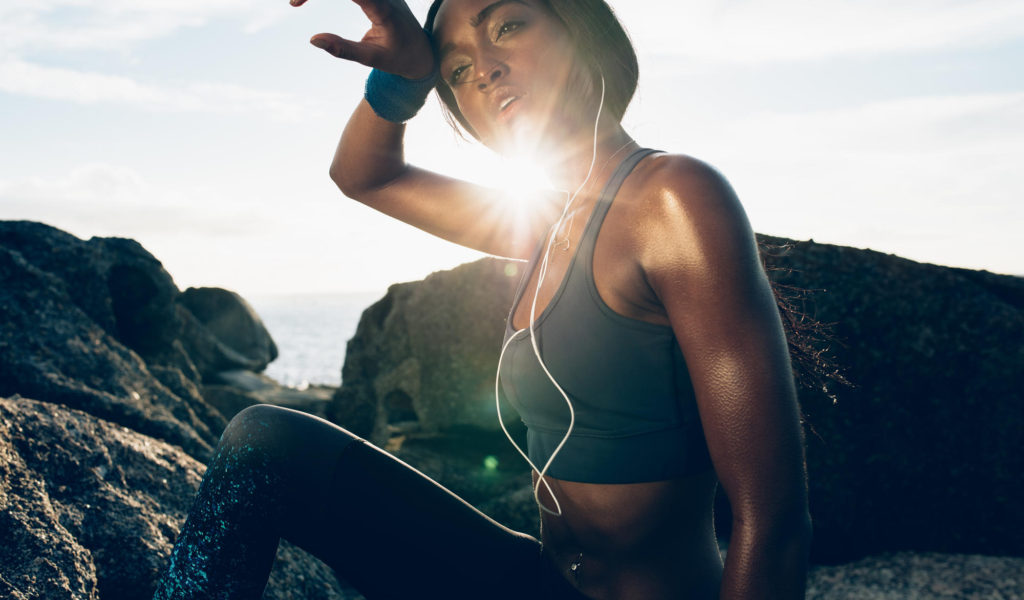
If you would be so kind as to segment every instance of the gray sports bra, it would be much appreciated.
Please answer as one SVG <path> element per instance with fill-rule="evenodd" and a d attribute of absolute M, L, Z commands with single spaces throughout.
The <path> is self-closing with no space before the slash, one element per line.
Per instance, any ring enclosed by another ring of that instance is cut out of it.
<path fill-rule="evenodd" d="M 595 287 L 592 266 L 595 241 L 611 202 L 625 178 L 642 159 L 655 150 L 639 149 L 621 162 L 598 199 L 562 283 L 544 311 L 537 317 L 534 327 L 540 352 L 548 369 L 569 396 L 577 418 L 572 434 L 547 471 L 552 477 L 563 480 L 594 483 L 629 483 L 665 480 L 710 468 L 710 462 L 687 367 L 671 327 L 637 320 L 616 313 L 604 303 Z M 536 468 L 541 469 L 566 434 L 569 423 L 569 407 L 538 364 L 527 329 L 513 331 L 512 320 L 525 288 L 546 244 L 542 239 L 519 284 L 506 325 L 506 347 L 499 371 L 501 390 L 527 426 L 527 453 Z"/>

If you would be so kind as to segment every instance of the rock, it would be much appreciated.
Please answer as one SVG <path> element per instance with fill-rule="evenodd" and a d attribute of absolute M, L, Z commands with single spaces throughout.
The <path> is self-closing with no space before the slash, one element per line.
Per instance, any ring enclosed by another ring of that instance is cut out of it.
<path fill-rule="evenodd" d="M 226 420 L 230 420 L 233 416 L 245 408 L 261 403 L 260 399 L 248 392 L 229 385 L 208 384 L 203 386 L 203 396 L 206 401 L 223 415 Z"/>
<path fill-rule="evenodd" d="M 301 390 L 284 386 L 264 374 L 241 370 L 232 370 L 218 373 L 212 378 L 210 383 L 203 385 L 203 396 L 228 419 L 247 406 L 262 403 L 272 404 L 306 412 L 324 418 L 326 407 L 329 403 L 336 389 L 332 386 L 313 385 Z"/>
<path fill-rule="evenodd" d="M 508 441 L 503 432 L 463 425 L 449 428 L 442 433 L 413 432 L 392 438 L 388 451 L 422 472 L 503 525 L 539 537 L 539 510 L 534 502 L 529 472 L 525 462 Z M 509 428 L 520 445 L 525 444 L 525 427 L 517 423 Z"/>
<path fill-rule="evenodd" d="M 157 581 L 166 568 L 171 546 L 183 522 L 206 468 L 178 448 L 76 410 L 15 396 L 0 399 L 0 536 L 5 542 L 0 548 L 0 595 L 6 598 L 90 599 L 151 598 Z M 283 544 L 264 598 L 344 599 L 357 597 L 343 589 L 326 566 L 294 546 Z"/>
<path fill-rule="evenodd" d="M 1004 599 L 1024 599 L 1024 558 L 971 555 L 954 555 L 931 553 L 916 554 L 905 552 L 868 557 L 852 563 L 838 566 L 821 566 L 812 568 L 809 573 L 806 598 L 810 600 L 895 600 L 941 598 L 945 600 Z"/>
<path fill-rule="evenodd" d="M 173 387 L 177 387 L 183 395 L 178 397 L 150 371 L 140 357 L 102 328 L 71 298 L 69 286 L 62 280 L 29 264 L 19 253 L 0 246 L 0 395 L 25 394 L 89 412 L 99 417 L 180 446 L 196 458 L 208 457 L 225 423 L 222 418 L 209 408 L 196 393 L 194 385 L 178 371 L 157 371 Z"/>
<path fill-rule="evenodd" d="M 789 251 L 768 259 L 776 281 L 814 291 L 806 300 L 806 312 L 833 328 L 832 352 L 854 387 L 837 389 L 836 405 L 809 390 L 801 390 L 801 403 L 806 417 L 811 509 L 815 527 L 812 557 L 817 562 L 838 563 L 877 553 L 907 550 L 978 554 L 1024 555 L 1024 516 L 1019 509 L 1024 502 L 1024 396 L 1024 278 L 924 264 L 872 251 L 810 242 L 794 242 Z"/>
<path fill-rule="evenodd" d="M 94 238 L 86 242 L 48 225 L 24 221 L 0 221 L 0 246 L 17 253 L 29 263 L 63 282 L 74 303 L 102 329 L 142 356 L 160 352 L 172 344 L 177 335 L 177 324 L 174 315 L 174 301 L 179 292 L 172 279 L 157 260 L 133 240 L 118 238 Z"/>
<path fill-rule="evenodd" d="M 223 319 L 212 305 L 197 304 L 205 323 L 178 301 L 179 291 L 159 262 L 132 240 L 94 238 L 86 242 L 44 224 L 0 221 L 0 540 L 0 598 L 150 598 L 204 471 L 201 461 L 208 459 L 227 420 L 205 400 L 205 382 L 259 380 L 255 373 L 217 375 L 223 368 L 262 368 L 277 352 L 255 314 L 244 324 L 254 343 L 243 347 L 224 330 L 239 326 L 237 312 L 249 306 L 232 292 L 216 291 L 230 300 Z M 325 565 L 284 542 L 265 598 L 358 598 L 342 588 Z M 318 388 L 300 392 L 265 383 L 255 393 L 230 388 L 254 402 L 270 401 L 322 410 L 331 392 Z"/>
<path fill-rule="evenodd" d="M 242 368 L 254 371 L 261 371 L 278 356 L 277 347 L 254 309 L 237 293 L 219 288 L 187 288 L 176 300 L 184 306 L 212 336 L 210 341 L 216 350 L 210 352 L 213 365 L 208 371 L 217 371 Z"/>
<path fill-rule="evenodd" d="M 118 238 L 95 238 L 85 241 L 45 224 L 25 221 L 0 221 L 0 247 L 16 253 L 28 263 L 62 282 L 72 302 L 99 327 L 149 364 L 177 369 L 196 385 L 204 377 L 228 369 L 262 370 L 276 355 L 276 347 L 260 321 L 246 302 L 231 291 L 211 288 L 189 294 L 187 301 L 203 314 L 201 320 L 180 301 L 182 295 L 159 261 L 133 240 Z"/>
<path fill-rule="evenodd" d="M 454 425 L 470 425 L 486 429 L 498 428 L 494 400 L 494 376 L 504 331 L 504 323 L 518 279 L 518 263 L 487 258 L 451 270 L 434 273 L 421 282 L 392 285 L 384 298 L 366 310 L 354 336 L 348 343 L 342 375 L 343 383 L 328 411 L 328 417 L 353 432 L 383 444 L 387 438 L 387 424 L 416 418 L 426 431 L 438 431 Z M 514 411 L 502 414 L 515 421 Z"/>
<path fill-rule="evenodd" d="M 115 238 L 94 238 L 86 242 L 45 224 L 0 220 L 0 395 L 20 394 L 73 407 L 178 445 L 199 459 L 206 459 L 226 424 L 225 416 L 204 400 L 203 381 L 217 381 L 218 374 L 227 369 L 262 369 L 278 353 L 272 339 L 249 305 L 235 293 L 215 288 L 193 289 L 182 295 L 162 265 L 135 241 Z M 275 385 L 276 395 L 264 390 L 252 402 L 277 402 L 321 415 L 328 393 L 321 389 L 293 393 Z M 218 398 L 232 397 L 231 406 L 239 407 L 238 393 L 214 390 Z"/>
<path fill-rule="evenodd" d="M 1024 403 L 1021 396 L 1024 385 L 1024 279 L 924 264 L 868 250 L 763 237 L 765 241 L 792 246 L 765 256 L 775 282 L 812 291 L 797 299 L 809 315 L 833 327 L 832 353 L 854 387 L 835 386 L 836 403 L 816 389 L 801 389 L 800 398 L 805 418 L 811 509 L 815 527 L 812 560 L 824 563 L 844 562 L 881 552 L 912 551 L 1024 555 L 1024 478 Z M 392 286 L 385 297 L 365 311 L 355 335 L 348 343 L 342 385 L 328 412 L 329 419 L 385 447 L 396 430 L 388 424 L 416 420 L 425 432 L 440 432 L 456 424 L 493 430 L 497 426 L 493 404 L 494 370 L 517 273 L 507 277 L 504 269 L 516 263 L 485 259 L 416 282 Z M 720 499 L 716 507 L 717 529 L 727 535 L 730 523 L 727 503 Z M 509 514 L 525 515 L 534 510 L 529 494 L 503 495 L 524 502 L 524 507 Z M 513 412 L 505 422 L 519 421 Z"/>

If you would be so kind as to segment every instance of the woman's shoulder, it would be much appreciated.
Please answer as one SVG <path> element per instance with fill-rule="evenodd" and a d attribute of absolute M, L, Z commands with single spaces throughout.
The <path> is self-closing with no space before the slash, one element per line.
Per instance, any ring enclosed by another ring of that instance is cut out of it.
<path fill-rule="evenodd" d="M 638 231 L 646 231 L 647 242 L 660 245 L 667 243 L 680 250 L 689 249 L 702 254 L 715 245 L 745 243 L 752 235 L 744 210 L 732 186 L 719 170 L 699 158 L 683 154 L 657 153 L 638 166 L 633 198 L 636 203 L 634 216 L 646 225 Z"/>
<path fill-rule="evenodd" d="M 708 162 L 690 155 L 658 152 L 641 164 L 642 170 L 638 169 L 638 184 L 641 198 L 658 205 L 668 203 L 664 208 L 671 208 L 673 204 L 682 203 L 691 210 L 722 208 L 724 204 L 738 201 L 731 186 L 723 174 Z"/>

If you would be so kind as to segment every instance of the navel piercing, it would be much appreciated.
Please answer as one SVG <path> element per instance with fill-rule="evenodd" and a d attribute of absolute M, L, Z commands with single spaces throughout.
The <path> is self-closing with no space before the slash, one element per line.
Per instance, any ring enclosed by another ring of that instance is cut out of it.
<path fill-rule="evenodd" d="M 583 561 L 583 554 L 584 553 L 580 552 L 570 565 L 569 568 L 570 573 L 572 576 L 576 585 L 579 586 L 580 573 L 580 569 L 582 565 Z"/>

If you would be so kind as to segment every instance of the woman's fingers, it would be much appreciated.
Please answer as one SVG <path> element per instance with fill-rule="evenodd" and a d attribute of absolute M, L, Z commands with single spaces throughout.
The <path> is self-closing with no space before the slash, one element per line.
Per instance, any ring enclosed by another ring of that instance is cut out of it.
<path fill-rule="evenodd" d="M 311 44 L 322 49 L 335 56 L 412 79 L 419 78 L 430 72 L 433 66 L 433 56 L 429 40 L 405 2 L 401 0 L 352 0 L 373 24 L 360 42 L 355 42 L 330 33 L 318 33 L 310 39 Z M 308 0 L 289 0 L 293 6 L 302 6 Z"/>
<path fill-rule="evenodd" d="M 361 8 L 372 24 L 377 25 L 381 25 L 391 13 L 393 8 L 391 4 L 385 0 L 351 0 Z"/>
<path fill-rule="evenodd" d="M 310 41 L 311 44 L 337 57 L 373 67 L 377 53 L 375 49 L 363 44 L 351 41 L 329 33 L 321 33 L 313 36 Z"/>
<path fill-rule="evenodd" d="M 391 5 L 385 1 L 377 0 L 353 0 L 363 11 L 373 24 L 380 24 L 386 16 L 390 13 Z M 307 0 L 290 0 L 290 4 L 296 7 L 304 5 Z"/>

